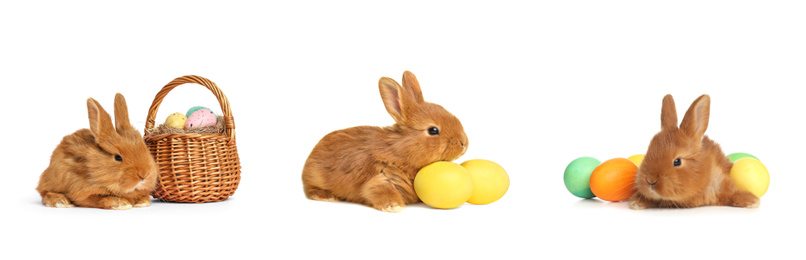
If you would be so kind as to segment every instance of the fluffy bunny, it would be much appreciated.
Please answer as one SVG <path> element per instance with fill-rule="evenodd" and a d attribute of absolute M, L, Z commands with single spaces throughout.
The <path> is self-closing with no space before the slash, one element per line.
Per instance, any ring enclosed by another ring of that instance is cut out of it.
<path fill-rule="evenodd" d="M 403 74 L 402 86 L 392 79 L 384 77 L 379 80 L 379 90 L 386 109 L 397 124 L 387 127 L 361 126 L 335 131 L 322 138 L 314 148 L 305 163 L 302 175 L 304 193 L 309 199 L 327 201 L 346 201 L 360 203 L 387 212 L 400 212 L 405 205 L 420 201 L 413 188 L 413 180 L 419 169 L 433 162 L 455 160 L 466 152 L 468 145 L 468 139 L 459 120 L 441 106 L 424 101 L 418 81 L 411 72 L 407 71 Z"/>
<path fill-rule="evenodd" d="M 653 207 L 664 207 L 687 208 L 712 205 L 754 208 L 760 206 L 760 200 L 750 192 L 740 189 L 734 182 L 729 174 L 732 164 L 722 151 L 719 145 L 704 135 L 709 122 L 710 108 L 710 96 L 702 95 L 694 101 L 686 113 L 679 127 L 677 125 L 677 113 L 672 95 L 666 95 L 663 100 L 661 116 L 661 130 L 651 141 L 644 160 L 638 169 L 635 180 L 635 194 L 628 200 L 631 209 L 643 209 Z"/>
<path fill-rule="evenodd" d="M 156 188 L 157 176 L 156 164 L 145 144 L 140 133 L 130 125 L 127 107 L 124 97 L 118 93 L 115 98 L 114 108 L 115 122 L 113 126 L 110 116 L 96 100 L 89 98 L 87 102 L 90 129 L 81 129 L 70 135 L 64 137 L 52 154 L 50 164 L 42 174 L 37 189 L 42 198 L 42 203 L 47 206 L 60 208 L 77 206 L 110 209 L 129 209 L 133 207 L 146 207 L 150 205 L 150 193 Z"/>

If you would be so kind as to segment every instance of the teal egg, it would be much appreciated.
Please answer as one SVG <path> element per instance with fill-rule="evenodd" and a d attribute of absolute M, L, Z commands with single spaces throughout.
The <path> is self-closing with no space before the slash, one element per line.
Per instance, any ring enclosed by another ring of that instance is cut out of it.
<path fill-rule="evenodd" d="M 738 153 L 733 153 L 727 156 L 731 162 L 734 162 L 740 159 L 745 158 L 752 158 L 760 161 L 758 158 L 750 154 L 746 153 L 736 152 Z"/>
<path fill-rule="evenodd" d="M 212 110 L 206 107 L 202 106 L 195 106 L 191 108 L 190 108 L 185 115 L 185 116 L 189 118 L 191 114 L 192 114 L 197 111 L 202 109 L 206 109 L 212 111 Z"/>
<path fill-rule="evenodd" d="M 591 157 L 581 157 L 572 161 L 566 168 L 564 174 L 564 182 L 568 191 L 574 195 L 581 198 L 591 198 L 595 197 L 590 188 L 590 177 L 594 169 L 602 163 L 598 160 Z"/>

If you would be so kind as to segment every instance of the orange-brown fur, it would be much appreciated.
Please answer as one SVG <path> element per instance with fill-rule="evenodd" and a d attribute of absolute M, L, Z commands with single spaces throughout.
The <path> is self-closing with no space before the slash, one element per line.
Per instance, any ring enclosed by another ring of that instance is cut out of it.
<path fill-rule="evenodd" d="M 635 180 L 635 194 L 629 199 L 631 208 L 636 209 L 655 207 L 672 207 L 687 208 L 714 205 L 718 206 L 757 207 L 760 203 L 759 199 L 749 192 L 741 189 L 734 183 L 729 174 L 732 164 L 722 151 L 719 145 L 703 134 L 708 126 L 710 112 L 710 97 L 704 94 L 692 103 L 679 127 L 677 125 L 677 117 L 674 101 L 671 95 L 664 97 L 661 118 L 662 129 L 651 141 L 644 160 L 639 167 Z M 674 160 L 680 158 L 680 166 L 674 167 Z"/>
<path fill-rule="evenodd" d="M 133 207 L 144 207 L 150 205 L 150 193 L 156 188 L 156 165 L 141 136 L 129 123 L 127 107 L 124 97 L 118 93 L 115 99 L 115 123 L 114 127 L 108 113 L 92 98 L 87 100 L 90 129 L 81 129 L 70 135 L 64 137 L 52 154 L 50 164 L 41 176 L 37 190 L 42 197 L 42 203 L 49 207 L 71 207 L 76 206 L 109 209 L 127 209 Z M 116 154 L 121 157 L 123 161 L 116 161 Z"/>
<path fill-rule="evenodd" d="M 418 82 L 411 72 L 405 71 L 402 86 L 393 80 L 385 77 L 379 81 L 379 88 L 383 102 L 396 124 L 386 127 L 361 126 L 335 131 L 322 138 L 312 151 L 307 160 L 303 169 L 302 178 L 304 192 L 309 199 L 320 200 L 338 200 L 359 203 L 381 210 L 393 212 L 401 210 L 405 205 L 420 201 L 413 190 L 413 179 L 419 169 L 433 162 L 456 159 L 467 151 L 468 141 L 460 121 L 441 106 L 424 101 Z M 440 129 L 440 134 L 435 136 L 427 134 L 428 129 L 435 126 Z"/>

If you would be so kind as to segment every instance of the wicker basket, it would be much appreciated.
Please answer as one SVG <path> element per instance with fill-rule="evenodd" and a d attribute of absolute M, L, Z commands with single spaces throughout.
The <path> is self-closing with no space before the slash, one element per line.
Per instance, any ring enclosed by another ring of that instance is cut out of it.
<path fill-rule="evenodd" d="M 217 98 L 221 107 L 225 124 L 225 134 L 156 134 L 144 136 L 145 142 L 157 163 L 159 175 L 157 188 L 152 196 L 157 199 L 164 201 L 174 202 L 197 203 L 222 201 L 233 195 L 239 184 L 241 168 L 235 140 L 234 123 L 229 103 L 226 97 L 214 83 L 205 78 L 191 75 L 177 78 L 164 86 L 154 99 L 147 116 L 146 129 L 154 129 L 157 111 L 165 96 L 174 88 L 185 83 L 196 83 L 207 87 Z"/>

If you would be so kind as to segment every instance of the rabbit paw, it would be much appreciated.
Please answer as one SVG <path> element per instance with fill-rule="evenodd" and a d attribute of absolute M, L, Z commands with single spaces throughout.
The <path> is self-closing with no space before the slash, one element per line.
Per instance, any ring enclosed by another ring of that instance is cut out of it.
<path fill-rule="evenodd" d="M 116 206 L 111 207 L 110 209 L 115 210 L 128 210 L 132 208 L 132 205 L 128 203 L 124 203 L 126 204 L 120 204 Z"/>
<path fill-rule="evenodd" d="M 131 199 L 130 201 L 134 204 L 133 207 L 141 208 L 143 207 L 147 207 L 151 205 L 151 197 L 148 195 L 143 195 L 145 196 L 141 196 Z"/>
<path fill-rule="evenodd" d="M 136 204 L 132 206 L 135 207 L 140 208 L 144 207 L 147 207 L 151 205 L 151 201 L 150 200 L 146 200 L 144 201 L 139 202 Z"/>
<path fill-rule="evenodd" d="M 310 187 L 306 186 L 305 191 L 306 195 L 309 199 L 318 201 L 335 202 L 340 201 L 328 190 L 322 189 L 310 186 Z"/>
<path fill-rule="evenodd" d="M 647 208 L 647 206 L 646 204 L 641 202 L 642 201 L 634 200 L 630 200 L 629 203 L 629 207 L 634 210 L 642 210 Z"/>
<path fill-rule="evenodd" d="M 309 197 L 309 199 L 319 201 L 331 202 L 335 202 L 340 201 L 334 197 L 321 197 L 314 195 L 313 195 Z"/>
<path fill-rule="evenodd" d="M 403 206 L 395 205 L 389 205 L 389 206 L 382 208 L 381 211 L 385 212 L 396 213 L 401 212 L 404 208 Z"/>
<path fill-rule="evenodd" d="M 737 194 L 733 197 L 731 206 L 747 208 L 758 208 L 760 205 L 760 199 L 751 193 L 749 192 L 744 192 Z"/>
<path fill-rule="evenodd" d="M 118 210 L 127 210 L 132 208 L 132 205 L 128 200 L 116 197 L 107 197 L 106 200 L 107 209 Z"/>
<path fill-rule="evenodd" d="M 70 208 L 75 207 L 75 205 L 68 202 L 69 203 L 57 203 L 51 206 L 50 204 L 49 207 L 62 208 Z"/>
<path fill-rule="evenodd" d="M 48 207 L 61 208 L 68 208 L 75 207 L 75 205 L 68 199 L 62 194 L 61 194 L 49 192 L 44 196 L 42 201 L 44 205 Z"/>
<path fill-rule="evenodd" d="M 759 199 L 755 197 L 754 197 L 734 202 L 734 206 L 738 207 L 749 208 L 758 208 L 760 205 L 760 199 Z"/>

